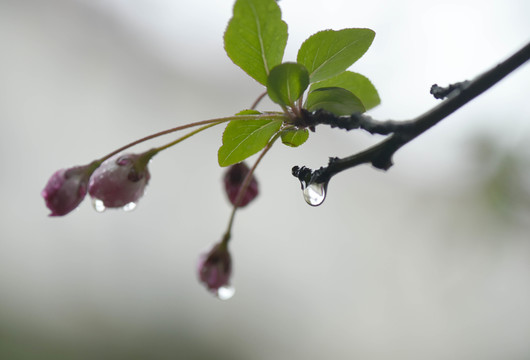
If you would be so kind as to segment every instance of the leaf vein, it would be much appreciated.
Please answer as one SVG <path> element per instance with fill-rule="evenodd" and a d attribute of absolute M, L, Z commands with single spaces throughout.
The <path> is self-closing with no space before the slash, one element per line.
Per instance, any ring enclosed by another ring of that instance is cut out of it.
<path fill-rule="evenodd" d="M 348 44 L 331 56 L 329 57 L 323 62 L 315 69 L 313 71 L 310 75 L 313 76 L 315 72 L 316 72 L 321 68 L 326 65 L 330 62 L 332 61 L 343 52 L 360 41 L 358 38 L 357 40 L 353 41 Z M 328 50 L 328 55 L 330 51 L 331 50 Z"/>
<path fill-rule="evenodd" d="M 267 60 L 265 54 L 265 48 L 263 42 L 261 27 L 261 25 L 257 11 L 255 7 L 252 3 L 249 3 L 250 7 L 252 11 L 256 22 L 258 39 L 259 40 L 262 60 L 264 65 L 266 74 L 268 75 L 269 73 L 269 69 Z"/>
<path fill-rule="evenodd" d="M 271 121 L 265 124 L 261 125 L 255 126 L 257 128 L 248 133 L 246 133 L 235 137 L 233 138 L 238 140 L 238 144 L 225 156 L 225 162 L 231 157 L 234 152 L 246 143 L 247 143 L 249 139 L 257 133 L 264 130 L 265 129 L 269 126 L 273 125 L 277 125 L 278 121 L 277 120 L 275 121 Z M 239 139 L 243 139 L 240 142 Z"/>

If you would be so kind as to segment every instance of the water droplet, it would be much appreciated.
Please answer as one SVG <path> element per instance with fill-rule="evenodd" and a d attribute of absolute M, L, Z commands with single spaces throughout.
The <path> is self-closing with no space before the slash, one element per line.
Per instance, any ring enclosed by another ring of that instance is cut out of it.
<path fill-rule="evenodd" d="M 227 300 L 233 297 L 235 293 L 235 288 L 231 286 L 221 286 L 217 291 L 217 292 L 216 296 L 221 300 Z"/>
<path fill-rule="evenodd" d="M 305 187 L 303 183 L 303 195 L 305 200 L 309 205 L 314 206 L 319 206 L 324 202 L 326 195 L 327 186 L 327 182 L 325 183 L 312 183 L 306 186 Z"/>
<path fill-rule="evenodd" d="M 105 211 L 106 209 L 106 208 L 102 200 L 94 198 L 92 198 L 92 204 L 95 211 L 100 213 Z"/>
<path fill-rule="evenodd" d="M 137 205 L 135 202 L 131 202 L 129 203 L 125 205 L 124 205 L 122 209 L 126 212 L 127 212 L 131 211 L 135 209 Z"/>

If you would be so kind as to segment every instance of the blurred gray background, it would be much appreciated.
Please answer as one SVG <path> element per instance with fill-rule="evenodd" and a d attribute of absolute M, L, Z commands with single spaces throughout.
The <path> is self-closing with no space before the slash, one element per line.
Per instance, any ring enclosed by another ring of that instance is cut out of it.
<path fill-rule="evenodd" d="M 528 101 L 530 70 L 528 64 L 397 153 L 394 167 L 385 173 L 363 166 L 343 173 L 332 180 L 326 202 L 316 209 L 305 204 L 297 180 L 290 175 L 292 165 L 322 166 L 329 156 L 346 156 L 373 144 L 379 137 L 321 128 L 298 150 L 276 145 L 256 171 L 261 191 L 258 200 L 237 215 L 231 248 L 234 259 L 236 295 L 230 301 L 218 301 L 197 282 L 195 268 L 198 254 L 220 239 L 231 211 L 220 183 L 223 171 L 215 162 L 222 128 L 210 130 L 158 155 L 150 165 L 152 179 L 140 204 L 133 212 L 111 211 L 96 214 L 87 199 L 76 211 L 63 218 L 50 218 L 40 194 L 50 175 L 59 168 L 84 164 L 144 135 L 189 122 L 229 115 L 248 107 L 263 90 L 225 56 L 221 37 L 231 13 L 232 1 L 210 0 L 194 2 L 163 0 L 0 0 L 0 195 L 4 204 L 0 210 L 0 358 L 7 359 L 525 359 L 530 358 L 530 109 Z M 504 59 L 530 40 L 530 4 L 527 0 L 479 1 L 420 1 L 284 0 L 280 2 L 290 35 L 285 60 L 294 60 L 300 43 L 317 30 L 367 26 L 378 33 L 372 47 L 352 69 L 369 77 L 380 92 L 382 104 L 370 113 L 378 119 L 410 119 L 438 103 L 427 92 L 433 83 L 443 85 L 472 78 Z M 137 152 L 173 139 L 174 135 L 136 148 Z M 276 109 L 265 101 L 262 109 Z"/>

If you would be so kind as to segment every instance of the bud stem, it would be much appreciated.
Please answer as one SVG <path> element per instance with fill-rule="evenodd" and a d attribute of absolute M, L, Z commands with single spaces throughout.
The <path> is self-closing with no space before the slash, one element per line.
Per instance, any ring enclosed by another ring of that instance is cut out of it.
<path fill-rule="evenodd" d="M 200 121 L 179 126 L 158 132 L 136 140 L 117 149 L 108 154 L 97 161 L 100 163 L 125 150 L 138 144 L 157 137 L 193 127 L 204 125 L 207 125 L 181 138 L 176 141 L 157 149 L 160 151 L 192 136 L 199 132 L 216 125 L 234 120 L 249 120 L 258 119 L 262 117 L 273 118 L 277 118 L 281 120 L 285 119 L 284 115 L 280 113 L 263 113 L 265 114 L 247 115 L 236 115 L 225 117 Z"/>
<path fill-rule="evenodd" d="M 264 92 L 258 96 L 259 97 L 255 100 L 250 109 L 253 110 L 255 110 L 260 101 L 269 93 L 266 91 Z"/>
<path fill-rule="evenodd" d="M 175 145 L 192 136 L 200 132 L 209 128 L 220 124 L 226 121 L 223 121 L 225 120 L 221 121 L 218 121 L 201 127 L 183 136 L 171 142 L 156 149 L 157 153 L 170 147 Z"/>
<path fill-rule="evenodd" d="M 258 165 L 277 139 L 278 139 L 281 133 L 282 132 L 278 132 L 269 142 L 262 151 L 254 164 L 247 174 L 244 179 L 241 187 L 234 202 L 233 208 L 230 216 L 226 232 L 225 233 L 222 242 L 227 244 L 230 239 L 231 234 L 231 230 L 237 209 L 239 208 L 239 205 L 249 186 L 254 172 Z"/>

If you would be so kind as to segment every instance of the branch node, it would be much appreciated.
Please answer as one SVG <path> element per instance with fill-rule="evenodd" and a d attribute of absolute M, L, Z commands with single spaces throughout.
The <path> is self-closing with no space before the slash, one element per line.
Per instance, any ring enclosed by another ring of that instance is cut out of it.
<path fill-rule="evenodd" d="M 346 116 L 339 116 L 327 111 L 321 109 L 311 112 L 305 109 L 302 109 L 301 115 L 293 120 L 293 125 L 304 128 L 306 127 L 313 131 L 314 131 L 316 125 L 327 125 L 333 128 L 337 128 L 349 131 L 360 128 L 372 134 L 378 134 L 387 135 L 395 132 L 407 126 L 407 124 L 390 120 L 386 121 L 378 121 L 367 115 L 360 113 L 356 113 Z"/>
<path fill-rule="evenodd" d="M 374 158 L 371 163 L 373 167 L 374 167 L 381 170 L 386 171 L 391 167 L 393 166 L 393 163 L 391 155 L 389 156 L 379 156 Z"/>
<path fill-rule="evenodd" d="M 430 93 L 437 99 L 442 99 L 449 98 L 457 96 L 464 90 L 469 86 L 470 81 L 466 80 L 466 81 L 454 83 L 446 87 L 442 87 L 435 84 L 431 85 Z"/>

